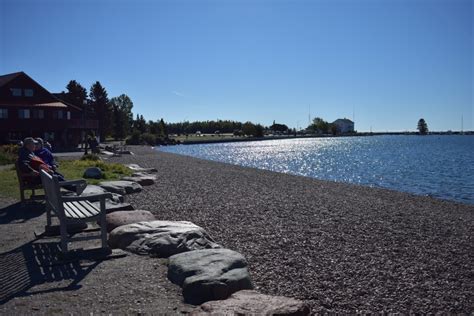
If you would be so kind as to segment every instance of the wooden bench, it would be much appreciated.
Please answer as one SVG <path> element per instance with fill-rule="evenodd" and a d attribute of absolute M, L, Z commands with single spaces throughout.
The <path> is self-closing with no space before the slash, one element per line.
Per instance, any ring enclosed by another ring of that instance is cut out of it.
<path fill-rule="evenodd" d="M 48 224 L 51 225 L 51 211 L 58 217 L 60 225 L 61 245 L 61 249 L 64 254 L 68 252 L 68 242 L 79 240 L 101 239 L 103 249 L 107 249 L 106 211 L 105 204 L 105 200 L 113 196 L 109 193 L 85 196 L 62 196 L 60 192 L 60 187 L 66 185 L 77 185 L 85 183 L 85 180 L 78 180 L 59 182 L 57 176 L 51 175 L 42 170 L 40 174 L 46 197 L 46 204 L 48 220 Z M 67 230 L 67 226 L 71 224 L 93 222 L 100 222 L 100 235 L 81 237 L 69 237 Z M 90 202 L 93 201 L 100 201 L 100 209 Z"/>
<path fill-rule="evenodd" d="M 44 187 L 40 184 L 31 184 L 31 180 L 35 177 L 38 177 L 28 174 L 24 174 L 20 169 L 18 161 L 16 161 L 15 164 L 16 171 L 19 184 L 20 196 L 21 201 L 21 205 L 25 205 L 27 201 L 31 201 L 41 199 L 41 200 L 45 197 L 41 195 L 42 196 L 35 195 L 35 190 L 38 190 L 43 188 Z M 28 191 L 26 190 L 31 190 L 31 194 L 30 199 L 27 200 L 25 197 L 25 191 Z"/>

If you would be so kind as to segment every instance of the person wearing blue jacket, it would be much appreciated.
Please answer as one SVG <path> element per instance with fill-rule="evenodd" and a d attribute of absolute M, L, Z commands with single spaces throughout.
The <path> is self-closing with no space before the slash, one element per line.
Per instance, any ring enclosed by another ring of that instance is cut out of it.
<path fill-rule="evenodd" d="M 36 138 L 37 143 L 36 146 L 36 150 L 34 151 L 35 155 L 42 159 L 52 170 L 55 170 L 58 166 L 50 150 L 45 147 L 44 148 L 44 143 L 43 139 L 39 138 Z"/>

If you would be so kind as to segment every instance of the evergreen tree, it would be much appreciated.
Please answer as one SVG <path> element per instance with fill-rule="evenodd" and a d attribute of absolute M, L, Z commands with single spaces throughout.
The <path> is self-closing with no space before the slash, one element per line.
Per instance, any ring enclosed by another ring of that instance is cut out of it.
<path fill-rule="evenodd" d="M 137 114 L 136 117 L 135 121 L 133 123 L 133 127 L 134 131 L 137 131 L 141 133 L 146 133 L 148 130 L 147 123 L 142 115 Z"/>
<path fill-rule="evenodd" d="M 164 118 L 162 118 L 159 123 L 159 132 L 160 136 L 164 137 L 168 137 L 167 127 L 163 119 Z"/>
<path fill-rule="evenodd" d="M 428 132 L 428 127 L 426 121 L 422 118 L 420 118 L 418 122 L 417 128 L 418 130 L 420 135 L 426 135 Z"/>
<path fill-rule="evenodd" d="M 90 99 L 90 105 L 94 110 L 97 116 L 99 123 L 99 136 L 101 141 L 104 141 L 107 135 L 111 132 L 112 122 L 111 118 L 112 116 L 112 112 L 109 101 L 107 93 L 104 87 L 99 83 L 101 82 L 97 81 L 91 86 L 89 95 Z"/>
<path fill-rule="evenodd" d="M 67 103 L 68 102 L 81 108 L 85 110 L 87 106 L 87 90 L 80 84 L 76 81 L 75 80 L 71 80 L 66 87 L 67 91 L 66 96 Z"/>

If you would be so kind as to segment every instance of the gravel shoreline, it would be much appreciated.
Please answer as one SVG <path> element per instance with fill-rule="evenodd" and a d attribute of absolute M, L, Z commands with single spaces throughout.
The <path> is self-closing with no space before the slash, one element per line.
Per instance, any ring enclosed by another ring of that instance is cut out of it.
<path fill-rule="evenodd" d="M 251 274 L 257 288 L 265 294 L 282 295 L 304 300 L 310 303 L 314 312 L 440 312 L 473 313 L 474 274 L 472 263 L 474 259 L 473 235 L 474 227 L 474 206 L 445 201 L 382 189 L 324 181 L 208 161 L 156 151 L 146 147 L 132 147 L 135 156 L 114 157 L 110 160 L 157 168 L 159 179 L 155 185 L 147 187 L 139 194 L 131 195 L 128 199 L 136 208 L 150 210 L 161 219 L 191 221 L 203 227 L 220 243 L 226 247 L 241 252 L 248 259 Z"/>
<path fill-rule="evenodd" d="M 158 181 L 137 194 L 129 195 L 126 199 L 137 209 L 151 210 L 159 219 L 191 221 L 203 227 L 223 246 L 240 252 L 247 258 L 254 283 L 258 290 L 265 294 L 288 296 L 307 301 L 315 313 L 336 312 L 344 313 L 373 312 L 472 313 L 474 288 L 473 247 L 474 206 L 461 204 L 387 190 L 330 182 L 213 162 L 156 151 L 148 147 L 131 147 L 135 155 L 109 158 L 113 161 L 158 168 Z M 138 314 L 186 314 L 194 307 L 183 303 L 180 288 L 167 280 L 165 260 L 134 255 L 101 261 L 82 260 L 62 265 L 54 264 L 54 253 L 58 251 L 58 238 L 34 240 L 33 230 L 41 231 L 45 223 L 44 209 L 37 207 L 19 208 L 17 200 L 0 198 L 0 221 L 2 232 L 0 243 L 0 315 L 117 313 Z"/>

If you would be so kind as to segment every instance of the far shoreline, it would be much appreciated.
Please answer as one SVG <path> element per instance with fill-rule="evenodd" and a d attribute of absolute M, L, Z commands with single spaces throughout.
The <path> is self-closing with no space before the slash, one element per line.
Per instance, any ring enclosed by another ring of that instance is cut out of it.
<path fill-rule="evenodd" d="M 420 135 L 416 132 L 386 132 L 360 133 L 337 135 L 321 134 L 323 135 L 283 135 L 260 137 L 245 137 L 227 138 L 217 135 L 214 136 L 215 139 L 210 139 L 206 138 L 201 140 L 197 139 L 200 136 L 192 135 L 193 140 L 189 140 L 173 143 L 168 143 L 164 145 L 158 145 L 155 147 L 166 146 L 185 145 L 208 144 L 224 143 L 245 142 L 258 141 L 275 140 L 296 139 L 329 138 L 356 137 L 386 136 L 470 136 L 474 135 L 474 131 L 470 131 L 468 132 L 454 132 L 450 133 L 446 132 L 431 132 L 427 135 Z"/>

